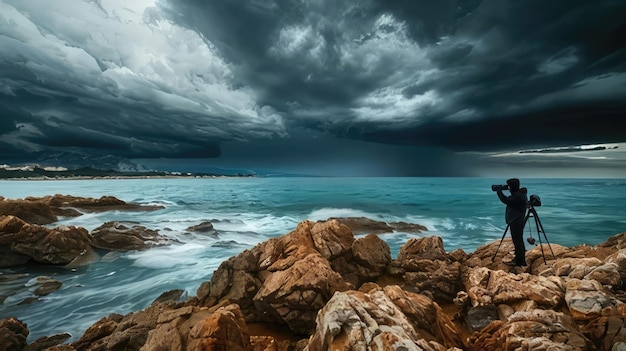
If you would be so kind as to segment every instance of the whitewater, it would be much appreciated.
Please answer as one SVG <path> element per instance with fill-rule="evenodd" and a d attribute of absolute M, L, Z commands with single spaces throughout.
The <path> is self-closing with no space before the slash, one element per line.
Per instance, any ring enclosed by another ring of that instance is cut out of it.
<path fill-rule="evenodd" d="M 145 308 L 164 291 L 181 288 L 192 297 L 202 282 L 209 280 L 214 270 L 226 259 L 270 238 L 289 233 L 302 220 L 324 220 L 330 217 L 367 217 L 378 221 L 418 223 L 429 229 L 419 234 L 398 232 L 378 235 L 391 247 L 392 258 L 396 256 L 403 244 L 410 238 L 437 235 L 443 238 L 446 250 L 462 249 L 469 253 L 482 245 L 501 239 L 505 229 L 504 206 L 491 189 L 491 184 L 503 184 L 506 179 L 475 178 L 376 178 L 226 177 L 221 178 L 63 180 L 51 181 L 0 181 L 0 196 L 10 199 L 59 194 L 88 197 L 114 196 L 122 200 L 147 205 L 162 205 L 163 209 L 150 212 L 121 212 L 88 213 L 76 218 L 63 218 L 49 227 L 63 224 L 83 227 L 90 231 L 109 221 L 133 222 L 178 240 L 179 244 L 142 251 L 104 253 L 98 262 L 74 269 L 50 266 L 34 266 L 0 269 L 1 274 L 28 273 L 28 278 L 11 284 L 23 284 L 38 276 L 50 276 L 62 282 L 62 288 L 29 304 L 19 304 L 32 293 L 7 297 L 0 306 L 0 318 L 15 317 L 26 323 L 30 329 L 29 342 L 41 336 L 69 332 L 76 341 L 92 323 L 112 313 L 125 314 Z M 521 179 L 522 186 L 540 197 L 543 206 L 535 207 L 549 243 L 567 246 L 602 243 L 612 235 L 626 231 L 626 179 L 534 179 Z M 187 228 L 208 221 L 214 225 L 217 235 L 190 233 Z M 532 218 L 524 236 L 538 238 Z M 13 288 L 10 284 L 0 284 L 0 295 Z M 534 247 L 526 243 L 527 251 Z"/>

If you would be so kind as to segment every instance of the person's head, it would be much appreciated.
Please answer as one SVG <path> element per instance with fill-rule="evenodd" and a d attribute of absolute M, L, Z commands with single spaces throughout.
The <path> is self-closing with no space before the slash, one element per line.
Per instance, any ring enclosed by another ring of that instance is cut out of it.
<path fill-rule="evenodd" d="M 508 185 L 511 192 L 515 192 L 519 191 L 520 187 L 520 183 L 519 179 L 515 178 L 511 178 L 506 181 L 507 185 Z"/>

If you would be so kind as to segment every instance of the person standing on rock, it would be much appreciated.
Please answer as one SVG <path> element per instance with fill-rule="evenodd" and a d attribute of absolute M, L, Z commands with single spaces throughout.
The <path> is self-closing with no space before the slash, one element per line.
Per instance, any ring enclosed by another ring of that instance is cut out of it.
<path fill-rule="evenodd" d="M 525 188 L 520 189 L 520 179 L 512 178 L 506 181 L 511 195 L 507 196 L 503 192 L 504 187 L 501 186 L 496 188 L 497 194 L 502 203 L 506 204 L 505 218 L 506 222 L 510 229 L 511 235 L 515 250 L 515 257 L 513 261 L 507 263 L 507 265 L 514 266 L 526 266 L 525 253 L 525 247 L 523 237 L 523 231 L 525 223 L 525 216 L 527 205 L 527 193 Z"/>

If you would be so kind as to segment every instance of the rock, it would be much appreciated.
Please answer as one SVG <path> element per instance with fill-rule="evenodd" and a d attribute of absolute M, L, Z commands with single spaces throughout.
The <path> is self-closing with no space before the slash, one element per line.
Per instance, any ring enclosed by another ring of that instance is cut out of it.
<path fill-rule="evenodd" d="M 460 285 L 461 264 L 452 257 L 447 254 L 443 246 L 443 242 L 440 237 L 433 236 L 422 238 L 410 238 L 401 248 L 395 263 L 403 269 L 405 282 L 404 288 L 409 291 L 417 292 L 424 294 L 441 303 L 450 302 L 455 298 Z"/>
<path fill-rule="evenodd" d="M 587 321 L 595 319 L 602 316 L 611 316 L 618 315 L 618 311 L 624 311 L 623 302 L 618 300 L 604 287 L 599 282 L 592 280 L 569 279 L 565 285 L 566 290 L 565 297 L 565 302 L 574 320 L 579 321 Z"/>
<path fill-rule="evenodd" d="M 595 350 L 593 343 L 578 331 L 576 325 L 565 314 L 551 310 L 544 310 L 538 309 L 531 311 L 522 311 L 514 313 L 507 321 L 498 320 L 493 322 L 479 332 L 471 336 L 469 341 L 476 350 L 489 350 L 498 351 L 521 350 L 580 351 Z"/>
<path fill-rule="evenodd" d="M 39 285 L 36 290 L 35 288 L 34 294 L 38 296 L 44 296 L 48 295 L 54 291 L 56 291 L 60 289 L 63 284 L 63 283 L 55 279 L 48 278 L 47 280 L 40 282 L 39 281 Z"/>
<path fill-rule="evenodd" d="M 247 322 L 258 321 L 285 323 L 295 333 L 308 333 L 314 326 L 316 313 L 330 298 L 334 292 L 355 288 L 354 284 L 370 279 L 374 280 L 384 271 L 383 265 L 389 259 L 388 246 L 376 237 L 364 237 L 361 242 L 356 241 L 350 229 L 335 219 L 323 222 L 304 221 L 298 224 L 297 228 L 283 237 L 271 239 L 223 262 L 213 275 L 210 282 L 200 286 L 196 293 L 203 306 L 211 307 L 221 301 L 228 301 L 239 305 Z M 374 252 L 363 252 L 369 248 L 375 248 Z"/>
<path fill-rule="evenodd" d="M 565 287 L 561 279 L 553 276 L 547 277 L 531 275 L 527 273 L 516 274 L 497 270 L 491 270 L 487 268 L 469 268 L 467 273 L 464 277 L 464 286 L 469 296 L 471 305 L 475 307 L 480 306 L 505 304 L 514 306 L 517 302 L 532 301 L 538 305 L 547 308 L 554 308 L 564 302 Z"/>
<path fill-rule="evenodd" d="M 134 224 L 130 228 L 121 222 L 115 221 L 105 223 L 101 226 L 94 229 L 91 233 L 93 240 L 92 245 L 97 248 L 120 251 L 144 250 L 153 247 L 167 245 L 174 242 L 167 237 L 159 234 L 158 231 L 147 229 L 146 227 Z"/>
<path fill-rule="evenodd" d="M 222 350 L 245 351 L 252 350 L 249 333 L 241 312 L 238 306 L 232 304 L 219 309 L 209 317 L 195 324 L 191 329 L 189 333 L 187 345 L 187 350 Z M 148 350 L 153 350 L 153 348 L 149 348 Z"/>
<path fill-rule="evenodd" d="M 312 351 L 351 349 L 364 350 L 368 349 L 379 350 L 444 350 L 454 347 L 463 347 L 463 343 L 454 325 L 437 304 L 425 296 L 404 291 L 398 286 L 388 286 L 383 289 L 374 289 L 367 293 L 354 291 L 338 292 L 333 297 L 318 314 L 315 332 L 305 350 Z"/>
<path fill-rule="evenodd" d="M 78 257 L 87 253 L 91 250 L 91 238 L 86 229 L 80 227 L 68 226 L 60 226 L 52 229 L 42 226 L 28 224 L 22 220 L 14 216 L 5 216 L 0 218 L 0 244 L 5 245 L 10 245 L 11 251 L 20 255 L 29 257 L 40 263 L 63 265 L 70 263 Z"/>
<path fill-rule="evenodd" d="M 315 318 L 318 311 L 322 308 L 335 292 L 348 290 L 350 287 L 337 272 L 333 271 L 328 262 L 319 253 L 313 253 L 298 261 L 288 269 L 271 274 L 263 283 L 261 287 L 253 299 L 256 309 L 266 316 L 264 320 L 287 324 L 290 330 L 300 334 L 310 334 L 315 326 Z"/>
<path fill-rule="evenodd" d="M 9 245 L 0 245 L 0 268 L 17 266 L 25 264 L 32 260 L 31 258 L 25 255 L 12 251 Z"/>
<path fill-rule="evenodd" d="M 150 211 L 164 208 L 163 206 L 143 205 L 125 202 L 112 196 L 104 196 L 98 199 L 77 197 L 57 194 L 53 196 L 37 197 L 28 197 L 24 199 L 0 199 L 0 215 L 13 215 L 31 224 L 36 224 L 43 225 L 52 223 L 57 221 L 59 216 L 68 216 L 75 217 L 83 214 L 75 209 L 79 209 L 88 212 L 99 212 L 115 210 L 140 211 Z"/>
<path fill-rule="evenodd" d="M 64 334 L 59 334 L 51 336 L 46 336 L 39 338 L 26 346 L 22 351 L 38 351 L 43 350 L 50 351 L 50 348 L 58 346 L 69 339 L 71 335 L 67 333 L 62 333 Z"/>
<path fill-rule="evenodd" d="M 30 332 L 25 324 L 16 318 L 10 317 L 8 318 L 0 319 L 0 350 L 22 350 L 27 344 L 27 338 Z"/>
<path fill-rule="evenodd" d="M 0 203 L 0 215 L 13 216 L 17 217 L 28 223 L 44 225 L 56 222 L 58 219 L 50 207 L 44 203 L 21 200 L 17 200 L 3 199 Z"/>
<path fill-rule="evenodd" d="M 386 222 L 373 220 L 365 217 L 340 217 L 338 218 L 332 217 L 328 219 L 330 220 L 334 219 L 350 228 L 355 234 L 375 234 L 390 233 L 396 231 L 410 233 L 420 233 L 427 230 L 427 228 L 418 224 L 402 222 L 394 222 L 388 223 Z"/>
<path fill-rule="evenodd" d="M 206 221 L 194 226 L 192 226 L 187 228 L 186 231 L 200 233 L 212 235 L 216 235 L 218 233 L 217 232 L 214 228 L 212 223 L 208 221 Z"/>

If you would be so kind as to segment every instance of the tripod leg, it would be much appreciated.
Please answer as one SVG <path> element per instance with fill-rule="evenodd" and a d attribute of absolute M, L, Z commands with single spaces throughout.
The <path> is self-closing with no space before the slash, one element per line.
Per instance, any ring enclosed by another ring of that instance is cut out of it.
<path fill-rule="evenodd" d="M 507 227 L 506 227 L 502 237 L 498 246 L 495 253 L 494 254 L 492 258 L 492 262 L 494 262 L 496 256 L 499 250 L 506 235 L 507 231 L 508 231 L 510 226 L 507 223 Z"/>
<path fill-rule="evenodd" d="M 548 240 L 547 236 L 545 232 L 542 224 L 537 214 L 536 217 L 536 221 L 539 229 L 539 227 L 540 227 L 547 244 L 554 258 L 556 259 L 555 255 Z M 538 235 L 539 237 L 539 234 Z M 545 261 L 545 258 L 544 259 Z"/>
<path fill-rule="evenodd" d="M 546 262 L 545 254 L 543 246 L 541 239 L 540 230 L 539 224 L 536 212 L 535 212 L 533 208 L 533 218 L 534 218 L 537 231 L 538 234 L 537 234 L 539 241 L 539 245 L 541 249 L 543 260 L 545 265 L 546 264 L 547 266 L 547 260 Z"/>

